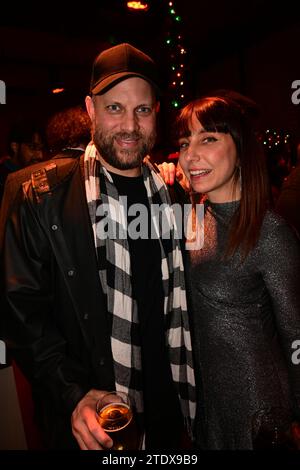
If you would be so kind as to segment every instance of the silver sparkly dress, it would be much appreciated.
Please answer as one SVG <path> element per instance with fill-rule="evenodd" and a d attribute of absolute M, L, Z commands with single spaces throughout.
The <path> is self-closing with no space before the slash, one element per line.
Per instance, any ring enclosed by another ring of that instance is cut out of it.
<path fill-rule="evenodd" d="M 280 217 L 268 211 L 264 220 L 259 241 L 256 247 L 241 265 L 238 252 L 228 261 L 222 261 L 228 234 L 228 224 L 239 202 L 217 204 L 207 203 L 205 210 L 204 247 L 200 250 L 187 252 L 187 278 L 193 313 L 195 366 L 197 370 L 199 384 L 198 431 L 198 443 L 202 448 L 215 449 L 252 449 L 251 418 L 258 410 L 271 406 L 281 406 L 300 410 L 300 364 L 293 364 L 292 356 L 295 351 L 292 346 L 293 342 L 300 339 L 300 252 L 298 240 L 292 231 Z"/>

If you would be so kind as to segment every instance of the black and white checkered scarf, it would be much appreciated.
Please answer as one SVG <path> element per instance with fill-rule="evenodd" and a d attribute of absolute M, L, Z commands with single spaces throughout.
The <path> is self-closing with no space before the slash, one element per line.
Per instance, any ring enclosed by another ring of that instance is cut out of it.
<path fill-rule="evenodd" d="M 94 144 L 90 143 L 86 148 L 84 160 L 85 184 L 87 200 L 94 234 L 101 284 L 107 299 L 107 307 L 112 326 L 111 339 L 111 347 L 114 364 L 115 384 L 117 390 L 126 392 L 133 397 L 138 412 L 143 413 L 141 341 L 138 331 L 138 319 L 137 304 L 132 296 L 131 269 L 128 241 L 126 237 L 100 238 L 97 224 L 101 220 L 100 209 L 102 204 L 110 208 L 109 215 L 122 233 L 127 233 L 127 219 L 111 176 L 101 164 Z M 165 332 L 172 375 L 179 397 L 187 430 L 191 431 L 195 415 L 195 386 L 188 315 L 187 308 L 182 255 L 179 242 L 175 237 L 176 223 L 167 189 L 163 181 L 150 164 L 141 167 L 150 207 L 154 204 L 163 204 L 170 223 L 171 236 L 167 244 L 159 237 L 162 259 L 161 265 L 164 296 Z M 154 220 L 154 224 L 159 228 L 159 220 Z"/>

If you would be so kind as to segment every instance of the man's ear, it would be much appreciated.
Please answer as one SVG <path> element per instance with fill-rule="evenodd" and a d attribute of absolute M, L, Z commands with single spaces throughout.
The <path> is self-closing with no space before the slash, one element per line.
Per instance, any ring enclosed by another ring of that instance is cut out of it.
<path fill-rule="evenodd" d="M 11 142 L 10 145 L 10 147 L 13 153 L 13 155 L 17 155 L 19 147 L 19 143 L 15 142 Z"/>
<path fill-rule="evenodd" d="M 90 96 L 86 96 L 85 101 L 87 111 L 90 118 L 93 123 L 94 120 L 95 112 L 94 103 L 91 97 Z"/>

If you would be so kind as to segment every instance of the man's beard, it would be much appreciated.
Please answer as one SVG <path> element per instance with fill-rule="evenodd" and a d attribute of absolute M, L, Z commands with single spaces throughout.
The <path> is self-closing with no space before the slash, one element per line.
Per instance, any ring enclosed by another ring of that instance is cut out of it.
<path fill-rule="evenodd" d="M 144 158 L 151 150 L 155 144 L 156 136 L 156 132 L 154 131 L 146 137 L 141 133 L 137 131 L 133 131 L 132 133 L 124 132 L 120 132 L 113 134 L 106 135 L 101 129 L 95 129 L 93 133 L 93 141 L 102 158 L 110 165 L 116 169 L 123 170 L 133 169 L 141 166 Z M 114 144 L 116 139 L 133 140 L 137 139 L 139 140 L 137 148 L 133 150 L 129 149 L 117 149 Z"/>

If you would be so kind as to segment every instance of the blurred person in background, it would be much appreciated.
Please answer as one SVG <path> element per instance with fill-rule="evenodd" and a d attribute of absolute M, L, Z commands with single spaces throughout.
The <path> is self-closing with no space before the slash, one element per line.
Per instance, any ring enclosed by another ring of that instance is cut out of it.
<path fill-rule="evenodd" d="M 46 138 L 49 150 L 50 150 L 51 156 L 55 155 L 60 152 L 66 152 L 69 154 L 76 150 L 80 154 L 84 151 L 91 138 L 91 123 L 87 111 L 81 106 L 74 106 L 76 107 L 71 107 L 58 112 L 49 119 L 46 128 Z"/>
<path fill-rule="evenodd" d="M 1 201 L 4 189 L 5 182 L 8 174 L 43 160 L 45 147 L 44 134 L 41 128 L 33 121 L 24 119 L 13 125 L 8 137 L 8 147 L 7 154 L 0 159 L 0 201 Z"/>
<path fill-rule="evenodd" d="M 277 212 L 284 217 L 287 221 L 297 232 L 299 239 L 300 237 L 300 141 L 297 147 L 297 160 L 295 168 L 291 172 L 284 182 L 282 186 L 280 194 L 277 200 L 276 207 Z"/>

